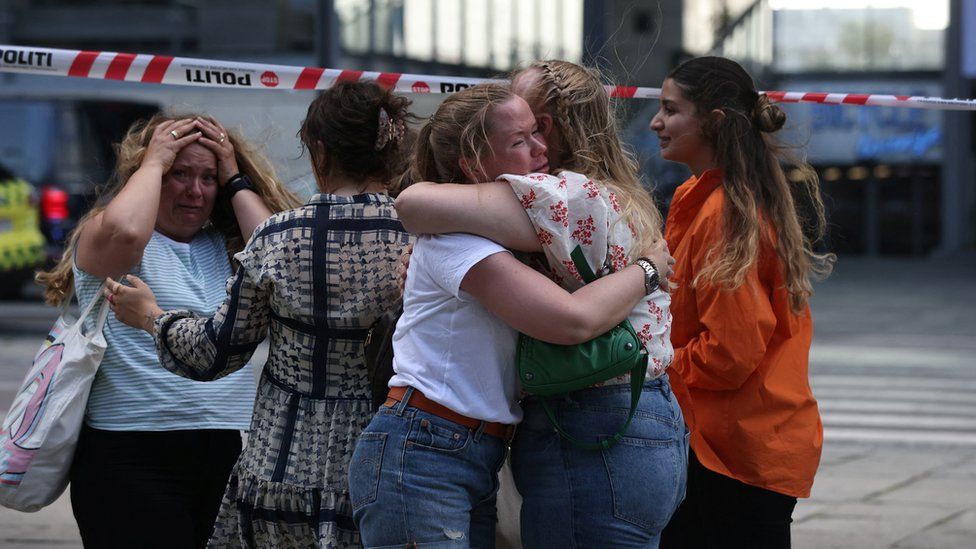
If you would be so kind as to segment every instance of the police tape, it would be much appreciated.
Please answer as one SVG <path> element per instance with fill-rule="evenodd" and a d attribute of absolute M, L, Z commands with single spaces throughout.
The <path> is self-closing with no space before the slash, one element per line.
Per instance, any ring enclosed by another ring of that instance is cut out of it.
<path fill-rule="evenodd" d="M 375 80 L 381 85 L 400 93 L 453 93 L 481 83 L 505 81 L 492 79 L 333 69 L 177 57 L 158 55 L 87 51 L 0 45 L 0 72 L 24 73 L 173 85 L 245 89 L 304 90 L 324 90 L 341 81 Z M 944 110 L 976 110 L 976 100 L 875 94 L 768 91 L 764 92 L 771 100 L 787 103 L 814 103 L 835 105 L 880 106 Z M 611 98 L 660 99 L 661 88 L 623 86 L 606 86 Z"/>

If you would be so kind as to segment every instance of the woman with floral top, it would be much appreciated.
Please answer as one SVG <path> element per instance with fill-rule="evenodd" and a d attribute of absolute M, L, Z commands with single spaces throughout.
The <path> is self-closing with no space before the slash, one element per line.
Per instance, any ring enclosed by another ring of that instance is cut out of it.
<path fill-rule="evenodd" d="M 397 219 L 388 189 L 403 167 L 408 100 L 390 93 L 374 82 L 343 82 L 329 89 L 311 103 L 299 135 L 310 156 L 319 193 L 302 207 L 275 215 L 258 227 L 243 252 L 235 255 L 240 267 L 227 283 L 227 297 L 212 317 L 200 317 L 187 311 L 160 311 L 147 287 L 135 279 L 135 288 L 122 288 L 114 294 L 116 316 L 153 334 L 163 367 L 182 376 L 207 381 L 220 378 L 242 367 L 271 329 L 269 354 L 257 391 L 248 442 L 230 478 L 210 544 L 216 547 L 332 548 L 360 546 L 347 486 L 347 469 L 355 440 L 372 415 L 370 386 L 362 356 L 362 344 L 369 326 L 400 298 L 394 273 L 401 250 L 411 240 Z"/>
<path fill-rule="evenodd" d="M 627 269 L 650 242 L 661 239 L 661 216 L 638 180 L 635 162 L 623 152 L 607 94 L 596 73 L 566 61 L 549 61 L 536 63 L 515 76 L 512 89 L 528 102 L 549 145 L 549 163 L 555 175 L 510 173 L 494 177 L 501 181 L 472 186 L 420 184 L 408 188 L 395 203 L 406 227 L 412 232 L 429 233 L 460 231 L 482 235 L 512 249 L 544 252 L 550 278 L 570 291 L 585 287 L 572 257 L 577 249 L 597 276 Z M 522 543 L 527 547 L 656 547 L 661 531 L 684 496 L 687 452 L 686 428 L 665 370 L 672 360 L 670 296 L 660 289 L 640 300 L 628 315 L 649 356 L 647 376 L 635 418 L 619 444 L 597 451 L 582 449 L 564 439 L 553 429 L 538 398 L 523 399 L 524 416 L 511 447 L 515 484 L 524 499 L 521 512 Z M 630 410 L 630 379 L 626 375 L 557 399 L 555 415 L 572 437 L 587 442 L 598 442 L 613 435 L 624 423 Z M 667 261 L 655 263 L 664 281 Z"/>

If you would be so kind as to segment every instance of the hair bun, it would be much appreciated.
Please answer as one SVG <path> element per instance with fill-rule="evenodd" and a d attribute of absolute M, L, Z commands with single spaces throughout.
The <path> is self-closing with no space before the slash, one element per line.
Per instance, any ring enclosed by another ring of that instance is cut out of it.
<path fill-rule="evenodd" d="M 764 132 L 771 133 L 780 130 L 784 125 L 786 121 L 786 113 L 776 104 L 771 102 L 765 94 L 760 94 L 757 100 L 753 115 L 755 121 L 759 129 Z"/>

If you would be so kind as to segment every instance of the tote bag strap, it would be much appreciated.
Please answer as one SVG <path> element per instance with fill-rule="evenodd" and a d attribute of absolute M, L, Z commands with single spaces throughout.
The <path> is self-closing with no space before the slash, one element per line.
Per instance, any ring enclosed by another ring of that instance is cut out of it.
<path fill-rule="evenodd" d="M 613 435 L 596 443 L 584 442 L 572 436 L 565 431 L 558 421 L 547 397 L 539 396 L 540 402 L 550 422 L 561 436 L 578 447 L 591 450 L 608 449 L 619 441 L 628 429 L 637 408 L 642 391 L 647 368 L 647 355 L 631 371 L 631 404 L 627 419 L 623 426 Z M 577 246 L 571 253 L 571 257 L 577 270 L 584 282 L 588 284 L 596 279 L 595 273 L 591 269 L 584 256 L 581 247 Z"/>
<path fill-rule="evenodd" d="M 106 282 L 103 282 L 97 292 L 96 296 L 84 309 L 80 311 L 78 318 L 71 326 L 78 328 L 79 332 L 84 332 L 84 322 L 91 314 L 97 305 L 101 303 L 95 325 L 92 334 L 97 334 L 102 333 L 109 309 L 109 303 L 103 294 L 106 287 Z M 71 303 L 78 296 L 73 284 L 70 292 L 63 301 L 60 309 L 61 317 L 65 318 L 68 313 Z"/>

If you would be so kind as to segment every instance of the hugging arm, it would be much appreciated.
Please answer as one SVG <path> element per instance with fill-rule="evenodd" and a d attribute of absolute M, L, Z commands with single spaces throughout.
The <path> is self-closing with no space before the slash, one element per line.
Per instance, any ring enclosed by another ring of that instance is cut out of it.
<path fill-rule="evenodd" d="M 612 274 L 604 276 L 570 294 L 564 289 L 507 253 L 495 253 L 479 262 L 466 273 L 460 288 L 472 295 L 491 312 L 515 329 L 532 337 L 551 343 L 567 345 L 585 342 L 604 333 L 627 317 L 635 305 L 645 296 L 643 270 L 635 264 Z"/>
<path fill-rule="evenodd" d="M 398 217 L 408 231 L 415 234 L 439 234 L 455 232 L 471 233 L 490 239 L 507 248 L 527 252 L 542 251 L 536 230 L 519 200 L 507 182 L 492 182 L 469 185 L 420 182 L 412 185 L 400 193 L 395 202 Z"/>

